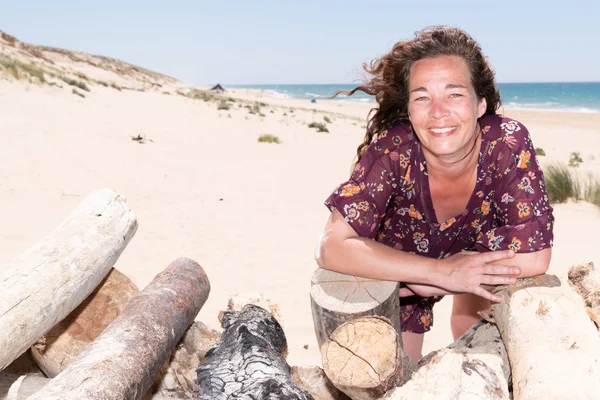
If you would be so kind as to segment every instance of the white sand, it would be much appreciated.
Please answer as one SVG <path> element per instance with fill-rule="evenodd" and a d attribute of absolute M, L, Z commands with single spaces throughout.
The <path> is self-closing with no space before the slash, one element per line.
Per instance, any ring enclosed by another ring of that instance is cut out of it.
<path fill-rule="evenodd" d="M 293 365 L 321 364 L 316 345 L 309 300 L 309 279 L 315 268 L 314 247 L 329 214 L 323 202 L 336 185 L 348 177 L 357 145 L 362 141 L 369 105 L 334 102 L 275 99 L 241 90 L 227 91 L 226 96 L 258 99 L 273 106 L 261 107 L 265 117 L 250 114 L 237 101 L 229 111 L 218 111 L 216 103 L 163 94 L 122 91 L 94 85 L 84 100 L 65 90 L 0 80 L 0 263 L 6 263 L 46 235 L 75 208 L 84 197 L 97 188 L 110 187 L 126 197 L 139 222 L 139 230 L 115 266 L 142 288 L 173 259 L 186 256 L 196 260 L 205 268 L 213 289 L 197 319 L 218 328 L 217 315 L 232 294 L 259 291 L 280 305 L 289 346 L 288 362 Z M 600 172 L 599 114 L 586 114 L 508 110 L 504 113 L 521 121 L 530 129 L 536 147 L 542 147 L 550 157 L 565 161 L 571 151 L 580 151 L 586 168 Z M 550 272 L 564 277 L 569 266 L 584 260 L 599 261 L 600 250 L 593 230 L 600 222 L 599 209 L 586 203 L 556 205 L 555 249 Z M 435 328 L 426 336 L 425 353 L 451 342 L 449 323 L 450 300 L 445 298 L 435 309 Z M 331 118 L 330 133 L 319 133 L 307 127 L 307 122 L 322 121 L 325 114 Z M 257 143 L 258 136 L 266 133 L 278 135 L 282 144 Z M 142 133 L 154 142 L 139 144 L 129 138 Z"/>

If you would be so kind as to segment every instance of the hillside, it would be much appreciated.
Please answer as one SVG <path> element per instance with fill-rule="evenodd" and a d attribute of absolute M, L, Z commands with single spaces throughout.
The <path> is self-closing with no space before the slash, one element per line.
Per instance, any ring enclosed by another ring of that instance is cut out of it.
<path fill-rule="evenodd" d="M 118 90 L 161 91 L 177 90 L 183 85 L 174 78 L 133 65 L 126 62 L 103 56 L 91 55 L 86 53 L 25 43 L 0 30 L 0 80 L 16 80 L 27 81 L 33 84 L 53 86 L 67 90 L 88 91 L 94 86 L 100 85 Z"/>

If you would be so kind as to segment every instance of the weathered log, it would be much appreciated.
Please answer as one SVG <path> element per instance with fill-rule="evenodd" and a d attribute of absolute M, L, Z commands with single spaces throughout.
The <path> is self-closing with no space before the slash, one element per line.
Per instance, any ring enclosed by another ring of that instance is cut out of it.
<path fill-rule="evenodd" d="M 314 400 L 350 400 L 346 395 L 334 386 L 325 374 L 322 368 L 315 366 L 305 367 L 291 366 L 291 375 L 294 382 L 311 394 Z"/>
<path fill-rule="evenodd" d="M 137 229 L 136 218 L 127 205 L 125 198 L 109 189 L 94 191 L 50 234 L 33 247 L 16 258 L 7 266 L 0 266 L 0 352 L 0 371 L 30 347 L 44 334 L 70 313 L 93 291 L 109 272 Z"/>
<path fill-rule="evenodd" d="M 32 356 L 47 377 L 53 378 L 65 369 L 70 363 L 89 344 L 94 341 L 111 322 L 125 309 L 126 305 L 132 297 L 139 293 L 137 286 L 125 275 L 113 268 L 109 274 L 86 300 L 82 303 L 70 314 L 35 343 L 31 350 Z"/>
<path fill-rule="evenodd" d="M 196 370 L 200 364 L 204 362 L 206 353 L 217 344 L 220 338 L 221 334 L 214 330 L 209 328 L 201 322 L 196 321 L 190 327 L 174 350 L 169 360 L 163 366 L 159 375 L 153 385 L 152 393 L 173 396 L 180 398 L 192 398 L 194 395 L 194 388 L 197 375 Z"/>
<path fill-rule="evenodd" d="M 399 282 L 382 281 L 352 276 L 318 268 L 314 273 L 311 279 L 311 288 L 310 292 L 313 320 L 319 348 L 328 340 L 332 332 L 343 323 L 353 319 L 365 316 L 381 316 L 389 319 L 395 330 L 400 334 Z"/>
<path fill-rule="evenodd" d="M 141 399 L 150 387 L 160 369 L 207 299 L 210 289 L 209 281 L 202 267 L 192 260 L 182 258 L 172 262 L 166 270 L 157 275 L 154 279 L 142 292 L 131 299 L 126 308 L 105 330 L 95 341 L 91 344 L 60 374 L 42 390 L 34 395 L 30 400 L 77 399 L 99 400 L 124 399 L 132 400 Z"/>
<path fill-rule="evenodd" d="M 499 287 L 495 292 L 503 296 L 503 302 L 492 305 L 493 316 L 497 324 L 509 357 L 512 374 L 512 381 L 515 399 L 589 399 L 598 398 L 598 388 L 600 384 L 600 338 L 594 325 L 590 320 L 579 298 L 565 286 L 561 286 L 560 280 L 555 275 L 543 275 L 530 278 L 520 279 L 516 285 Z"/>
<path fill-rule="evenodd" d="M 52 379 L 36 375 L 17 375 L 0 372 L 0 400 L 24 400 L 43 389 Z M 161 394 L 154 395 L 147 393 L 143 398 L 143 400 L 177 400 L 178 398 L 160 395 Z"/>
<path fill-rule="evenodd" d="M 407 383 L 388 392 L 382 399 L 393 400 L 407 400 L 420 399 L 424 400 L 445 399 L 466 400 L 470 399 L 509 400 L 510 367 L 506 351 L 497 327 L 485 321 L 481 321 L 469 330 L 448 347 L 434 351 L 422 358 L 418 364 L 418 369 Z"/>
<path fill-rule="evenodd" d="M 283 357 L 287 352 L 287 342 L 282 328 L 272 315 L 263 308 L 249 304 L 244 307 L 241 312 L 225 312 L 221 321 L 224 330 L 218 345 L 207 353 L 205 362 L 197 369 L 197 385 L 199 400 L 224 400 L 233 398 L 305 400 L 312 399 L 311 395 L 294 383 L 291 378 L 289 366 Z"/>
<path fill-rule="evenodd" d="M 393 388 L 401 385 L 409 379 L 415 368 L 415 363 L 405 353 L 402 347 L 400 336 L 385 317 L 369 316 L 354 319 L 341 325 L 331 334 L 330 339 L 322 346 L 321 351 L 324 371 L 334 385 L 353 400 L 368 400 L 377 399 Z"/>
<path fill-rule="evenodd" d="M 47 384 L 51 379 L 35 374 L 28 374 L 22 375 L 0 372 L 0 400 L 23 400 L 28 398 Z"/>
<path fill-rule="evenodd" d="M 597 270 L 592 262 L 590 262 L 585 264 L 572 266 L 568 272 L 568 281 L 573 290 L 582 297 L 588 314 L 597 327 L 600 328 L 600 271 Z"/>

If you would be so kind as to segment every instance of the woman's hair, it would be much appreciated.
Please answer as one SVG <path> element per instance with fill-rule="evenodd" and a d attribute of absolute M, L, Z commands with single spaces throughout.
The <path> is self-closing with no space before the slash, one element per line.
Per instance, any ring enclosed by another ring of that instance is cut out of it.
<path fill-rule="evenodd" d="M 411 66 L 416 62 L 422 59 L 445 55 L 462 57 L 466 62 L 470 73 L 472 85 L 478 97 L 486 99 L 487 105 L 485 114 L 495 114 L 501 103 L 500 95 L 495 85 L 494 78 L 494 73 L 481 51 L 479 44 L 465 32 L 459 29 L 442 26 L 435 26 L 415 32 L 415 38 L 409 41 L 403 41 L 396 43 L 390 52 L 378 59 L 373 59 L 369 65 L 363 63 L 363 68 L 371 77 L 361 85 L 349 91 L 340 91 L 335 94 L 344 93 L 350 96 L 357 91 L 362 91 L 375 97 L 378 107 L 371 110 L 364 140 L 357 150 L 358 162 L 371 142 L 375 134 L 401 122 L 409 123 L 408 112 L 409 88 L 409 74 Z"/>

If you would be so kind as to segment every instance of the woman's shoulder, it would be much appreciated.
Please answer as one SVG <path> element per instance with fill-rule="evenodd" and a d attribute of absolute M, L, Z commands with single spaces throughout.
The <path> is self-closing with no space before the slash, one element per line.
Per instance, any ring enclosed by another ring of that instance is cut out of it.
<path fill-rule="evenodd" d="M 400 123 L 378 133 L 374 137 L 372 144 L 380 151 L 386 153 L 395 150 L 400 150 L 411 146 L 415 139 L 411 124 L 405 123 Z"/>
<path fill-rule="evenodd" d="M 517 155 L 525 148 L 531 145 L 528 131 L 524 124 L 512 118 L 501 115 L 484 115 L 480 120 L 480 125 L 483 135 L 484 140 L 490 144 L 494 153 L 510 153 Z"/>

